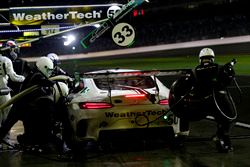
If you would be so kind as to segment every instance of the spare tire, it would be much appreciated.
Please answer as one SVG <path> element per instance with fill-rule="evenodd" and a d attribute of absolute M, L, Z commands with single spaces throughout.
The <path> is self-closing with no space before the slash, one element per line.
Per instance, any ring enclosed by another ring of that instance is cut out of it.
<path fill-rule="evenodd" d="M 194 83 L 195 83 L 193 79 L 189 76 L 183 76 L 178 79 L 171 85 L 169 95 L 169 105 L 171 109 L 171 110 L 177 117 L 190 121 L 198 121 L 206 117 L 208 109 L 206 101 L 198 96 L 195 92 Z"/>

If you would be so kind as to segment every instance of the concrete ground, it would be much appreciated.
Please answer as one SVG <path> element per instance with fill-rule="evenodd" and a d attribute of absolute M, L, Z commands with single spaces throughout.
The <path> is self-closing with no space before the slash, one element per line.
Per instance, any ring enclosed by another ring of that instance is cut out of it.
<path fill-rule="evenodd" d="M 191 130 L 190 135 L 185 141 L 184 146 L 178 149 L 173 149 L 166 143 L 157 141 L 141 143 L 130 143 L 124 147 L 124 143 L 119 144 L 111 149 L 105 151 L 90 145 L 86 155 L 79 154 L 77 159 L 72 160 L 59 158 L 57 154 L 38 154 L 22 152 L 17 150 L 9 150 L 6 148 L 0 152 L 0 161 L 1 167 L 51 167 L 55 166 L 66 167 L 78 167 L 82 166 L 87 167 L 154 167 L 228 167 L 243 167 L 250 166 L 249 154 L 250 146 L 250 129 L 234 126 L 231 137 L 235 150 L 231 153 L 218 153 L 213 142 L 211 140 L 211 136 L 215 133 L 216 127 L 215 121 L 207 120 L 203 120 L 201 121 L 191 123 Z M 15 125 L 11 132 L 13 141 L 14 141 L 17 134 L 22 133 L 22 125 L 20 122 Z"/>

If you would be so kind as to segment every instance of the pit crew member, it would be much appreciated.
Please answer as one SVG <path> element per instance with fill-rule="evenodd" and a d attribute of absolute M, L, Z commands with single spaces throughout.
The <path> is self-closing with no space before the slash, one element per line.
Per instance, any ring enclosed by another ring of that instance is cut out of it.
<path fill-rule="evenodd" d="M 47 53 L 47 57 L 51 59 L 53 61 L 54 67 L 55 68 L 52 74 L 52 76 L 61 75 L 68 75 L 68 73 L 63 70 L 63 69 L 59 67 L 59 63 L 60 65 L 61 63 L 57 54 L 53 53 L 49 53 L 48 55 Z"/>
<path fill-rule="evenodd" d="M 1 93 L 0 98 L 0 104 L 4 104 L 6 102 L 11 99 L 11 93 L 10 95 L 11 90 L 8 86 L 9 77 L 12 82 L 23 82 L 25 78 L 24 76 L 16 74 L 15 70 L 14 72 L 12 61 L 7 57 L 7 54 L 11 54 L 15 55 L 15 45 L 13 48 L 12 45 L 14 45 L 16 44 L 10 41 L 8 44 L 9 45 L 12 46 L 7 49 L 7 50 L 2 53 L 5 55 L 1 55 L 0 53 L 0 89 Z M 10 105 L 8 108 L 7 106 L 4 110 L 0 111 L 0 128 L 6 119 L 8 114 L 11 107 Z M 5 140 L 8 142 L 9 135 L 7 135 Z M 0 145 L 0 149 L 2 146 L 3 145 Z"/>
<path fill-rule="evenodd" d="M 179 79 L 171 86 L 170 93 L 170 107 L 173 107 L 173 111 L 178 117 L 182 118 L 180 124 L 185 125 L 182 129 L 189 130 L 189 121 L 197 121 L 202 119 L 209 115 L 214 117 L 217 124 L 217 131 L 215 136 L 213 139 L 219 152 L 229 152 L 233 151 L 233 147 L 230 138 L 230 132 L 232 128 L 237 117 L 237 113 L 236 109 L 235 104 L 227 88 L 231 83 L 235 76 L 235 72 L 232 66 L 237 62 L 233 61 L 224 65 L 220 65 L 214 62 L 215 56 L 214 51 L 210 48 L 203 48 L 199 54 L 199 60 L 200 64 L 196 66 L 194 70 Z M 178 103 L 177 105 L 174 103 Z"/>
<path fill-rule="evenodd" d="M 8 57 L 12 62 L 14 71 L 19 75 L 23 75 L 25 77 L 28 75 L 31 69 L 29 68 L 31 68 L 27 61 L 24 60 L 19 57 L 20 53 L 20 46 L 19 48 L 17 41 L 13 39 L 10 39 L 3 43 L 3 47 L 7 48 L 9 48 L 3 51 L 4 56 Z M 11 96 L 13 96 L 19 93 L 21 84 L 20 82 L 13 82 L 11 79 L 8 83 L 8 85 L 11 89 Z"/>
<path fill-rule="evenodd" d="M 30 87 L 34 85 L 39 85 L 39 88 L 29 94 L 26 94 L 24 98 L 19 99 L 16 103 L 14 103 L 9 113 L 0 130 L 0 142 L 5 137 L 8 131 L 12 128 L 15 123 L 19 120 L 23 121 L 26 136 L 32 136 L 31 140 L 26 140 L 26 142 L 33 144 L 34 141 L 38 144 L 44 143 L 49 139 L 43 134 L 49 131 L 50 123 L 49 116 L 46 114 L 50 114 L 51 107 L 48 105 L 48 109 L 43 107 L 47 107 L 43 102 L 49 101 L 45 98 L 52 95 L 52 88 L 54 83 L 48 79 L 51 75 L 54 68 L 53 63 L 49 58 L 45 57 L 40 57 L 36 62 L 34 68 L 30 74 L 26 77 L 21 87 L 21 91 L 25 90 Z M 34 131 L 36 132 L 28 133 L 32 131 L 29 130 L 30 126 L 43 129 Z M 35 109 L 37 104 L 40 104 L 40 108 Z M 29 123 L 33 121 L 34 125 Z M 34 122 L 34 117 L 37 118 Z"/>

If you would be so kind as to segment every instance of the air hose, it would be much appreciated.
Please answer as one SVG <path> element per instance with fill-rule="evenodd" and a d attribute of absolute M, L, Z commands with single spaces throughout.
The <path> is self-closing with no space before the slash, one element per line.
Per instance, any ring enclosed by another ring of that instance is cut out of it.
<path fill-rule="evenodd" d="M 236 107 L 234 102 L 230 94 L 228 89 L 226 89 L 227 95 L 233 107 L 234 112 L 235 112 L 234 116 L 231 117 L 225 114 L 225 112 L 223 112 L 217 101 L 215 96 L 215 92 L 213 88 L 213 99 L 217 108 L 224 117 L 230 120 L 234 120 L 236 119 L 238 115 Z M 241 101 L 241 96 L 242 92 L 235 78 L 233 78 L 234 84 L 235 82 L 236 87 L 239 92 L 240 96 L 240 103 Z"/>
<path fill-rule="evenodd" d="M 164 113 L 155 119 L 151 121 L 146 122 L 148 123 L 144 123 L 142 124 L 138 123 L 137 118 L 142 115 L 138 115 L 135 117 L 135 121 L 136 125 L 141 126 L 146 126 L 147 124 L 147 127 L 152 123 L 156 121 L 167 114 L 176 106 L 194 89 L 194 87 L 190 87 L 192 88 L 186 92 L 179 100 L 166 111 L 164 111 Z M 224 113 L 218 104 L 218 103 L 215 97 L 215 93 L 213 89 L 213 99 L 215 103 L 216 106 L 220 112 L 223 116 L 230 120 L 234 120 L 236 119 L 238 115 L 237 112 L 236 107 L 232 98 L 227 92 L 227 94 L 231 103 L 232 103 L 234 111 L 235 111 L 235 115 L 232 117 L 229 116 Z M 237 88 L 237 89 L 240 93 L 241 96 L 242 93 L 240 92 L 242 92 L 236 80 L 235 79 L 234 77 L 233 80 Z M 149 120 L 145 115 L 143 116 L 146 117 L 147 120 Z"/>
<path fill-rule="evenodd" d="M 34 85 L 26 89 L 18 94 L 14 96 L 8 101 L 0 106 L 0 112 L 5 108 L 12 104 L 16 102 L 20 99 L 24 97 L 26 95 L 30 93 L 39 88 L 39 87 L 38 85 Z"/>
<path fill-rule="evenodd" d="M 137 119 L 139 116 L 143 116 L 142 115 L 138 115 L 135 117 L 135 121 L 136 125 L 141 126 L 146 126 L 146 124 L 148 128 L 149 124 L 150 124 L 158 120 L 162 117 L 169 113 L 172 109 L 176 106 L 188 95 L 189 95 L 189 94 L 194 88 L 195 87 L 191 87 L 191 89 L 186 92 L 178 101 L 167 110 L 162 113 L 164 114 L 162 114 L 155 119 L 151 121 L 149 121 L 146 123 L 142 124 L 138 123 Z M 146 117 L 147 120 L 149 120 L 147 116 L 143 115 L 144 117 Z"/>
<path fill-rule="evenodd" d="M 0 106 L 0 112 L 5 108 L 21 99 L 22 98 L 26 95 L 34 91 L 40 87 L 39 85 L 34 85 L 24 90 L 11 98 L 11 99 Z M 53 81 L 62 80 L 68 80 L 69 78 L 68 76 L 60 75 L 57 76 L 49 78 L 49 80 Z"/>
<path fill-rule="evenodd" d="M 239 86 L 237 81 L 236 80 L 234 76 L 233 80 L 236 87 L 239 93 L 240 97 L 240 101 L 237 103 L 241 103 L 242 97 L 242 91 Z"/>
<path fill-rule="evenodd" d="M 234 116 L 231 117 L 225 114 L 225 112 L 223 112 L 217 101 L 215 95 L 216 97 L 215 92 L 213 88 L 213 94 L 212 94 L 214 102 L 217 108 L 223 116 L 229 120 L 234 120 L 236 119 L 238 114 L 237 113 L 236 107 L 232 98 L 228 91 L 229 90 L 226 90 L 227 94 L 228 97 L 233 107 L 234 112 L 235 112 Z"/>

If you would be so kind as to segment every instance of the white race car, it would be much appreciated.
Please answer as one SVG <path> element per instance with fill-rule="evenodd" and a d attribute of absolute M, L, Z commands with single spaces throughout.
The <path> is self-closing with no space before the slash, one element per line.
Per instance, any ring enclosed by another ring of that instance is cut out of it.
<path fill-rule="evenodd" d="M 150 133 L 172 137 L 175 134 L 179 134 L 179 119 L 173 115 L 173 113 L 169 111 L 168 98 L 169 90 L 158 78 L 153 75 L 146 75 L 139 70 L 121 69 L 111 69 L 109 70 L 103 70 L 85 73 L 87 77 L 80 77 L 80 83 L 83 87 L 77 93 L 71 94 L 72 98 L 68 106 L 69 116 L 74 132 L 74 140 L 79 142 L 92 140 L 96 141 L 104 139 L 112 139 L 125 133 L 127 134 L 132 133 L 139 137 L 143 137 L 145 134 L 150 135 Z M 158 134 L 157 130 L 161 130 Z M 171 133 L 166 129 L 170 130 Z"/>

